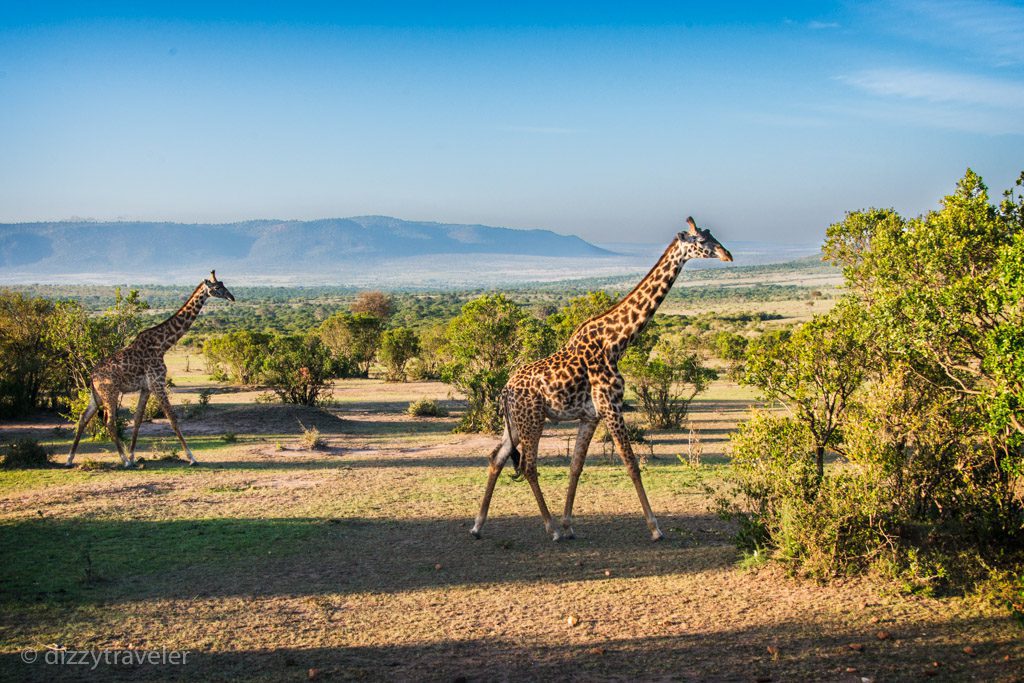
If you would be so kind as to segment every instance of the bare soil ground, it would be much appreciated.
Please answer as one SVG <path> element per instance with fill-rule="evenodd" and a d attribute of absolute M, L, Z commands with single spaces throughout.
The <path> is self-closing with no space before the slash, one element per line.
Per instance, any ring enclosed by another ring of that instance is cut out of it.
<path fill-rule="evenodd" d="M 257 392 L 218 391 L 206 412 L 182 423 L 201 465 L 159 459 L 173 438 L 162 420 L 145 426 L 142 470 L 120 470 L 110 443 L 85 443 L 78 469 L 0 472 L 0 678 L 7 680 L 107 679 L 158 680 L 740 680 L 1020 680 L 1024 672 L 1022 633 L 999 608 L 972 599 L 907 596 L 881 580 L 849 579 L 824 585 L 789 576 L 777 565 L 740 569 L 730 525 L 710 513 L 706 486 L 721 483 L 728 433 L 755 399 L 745 390 L 720 382 L 699 402 L 692 417 L 703 446 L 703 466 L 694 469 L 676 459 L 687 449 L 687 433 L 657 433 L 644 479 L 667 540 L 651 544 L 627 474 L 594 442 L 576 501 L 576 540 L 555 544 L 545 535 L 529 487 L 502 477 L 481 541 L 467 533 L 481 496 L 492 437 L 452 434 L 459 406 L 444 385 L 343 381 L 325 411 L 254 403 Z M 46 648 L 191 651 L 185 665 L 61 665 L 42 663 Z M 565 449 L 572 425 L 550 426 L 542 444 L 541 482 L 552 510 L 560 510 L 566 481 Z M 71 433 L 55 419 L 1 425 L 0 439 L 26 434 L 45 440 L 63 458 Z M 403 412 L 409 401 L 425 396 L 440 399 L 456 412 L 449 419 L 411 418 Z M 322 452 L 304 450 L 297 439 L 299 421 L 322 431 L 330 446 Z M 193 400 L 208 378 L 178 373 L 174 401 Z M 40 652 L 36 663 L 21 661 L 26 649 Z"/>

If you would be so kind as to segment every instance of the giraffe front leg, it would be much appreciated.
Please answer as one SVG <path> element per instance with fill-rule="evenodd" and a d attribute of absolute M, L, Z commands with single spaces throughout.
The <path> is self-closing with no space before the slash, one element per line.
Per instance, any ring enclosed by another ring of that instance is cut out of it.
<path fill-rule="evenodd" d="M 140 392 L 138 402 L 134 419 L 132 436 L 129 451 L 129 460 L 130 466 L 135 466 L 135 453 L 138 434 L 145 412 L 146 407 L 150 393 L 149 389 L 143 388 Z"/>
<path fill-rule="evenodd" d="M 76 428 L 76 432 L 66 463 L 66 467 L 72 467 L 74 458 L 82 435 L 87 425 L 95 415 L 100 407 L 95 393 L 91 392 L 90 401 L 79 420 Z"/>
<path fill-rule="evenodd" d="M 579 479 L 584 466 L 589 446 L 597 426 L 597 420 L 583 420 L 579 426 L 570 467 L 569 480 L 562 522 L 564 538 L 569 539 L 575 538 L 572 526 L 572 513 L 575 495 Z"/>
<path fill-rule="evenodd" d="M 536 426 L 522 429 L 520 433 L 521 469 L 530 486 L 538 505 L 547 533 L 551 535 L 552 539 L 557 542 L 562 539 L 562 534 L 553 521 L 540 488 L 538 479 L 537 462 L 538 449 L 543 423 L 541 422 Z"/>
<path fill-rule="evenodd" d="M 651 535 L 652 541 L 661 541 L 664 536 L 653 513 L 642 482 L 640 469 L 630 444 L 621 413 L 618 409 L 614 408 L 605 415 L 605 420 L 622 459 L 633 482 L 639 498 Z"/>
<path fill-rule="evenodd" d="M 195 465 L 198 463 L 186 442 L 181 432 L 165 389 L 163 386 L 153 387 L 153 391 L 161 405 L 161 407 L 189 460 L 191 465 Z"/>

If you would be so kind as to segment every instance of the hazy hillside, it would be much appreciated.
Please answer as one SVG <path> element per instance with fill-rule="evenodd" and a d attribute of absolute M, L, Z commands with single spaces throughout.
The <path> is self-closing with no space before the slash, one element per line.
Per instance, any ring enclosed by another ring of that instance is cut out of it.
<path fill-rule="evenodd" d="M 220 225 L 128 222 L 73 222 L 0 224 L 0 283 L 94 283 L 128 282 L 154 284 L 190 284 L 214 267 L 223 278 L 237 284 L 323 285 L 438 288 L 488 286 L 585 278 L 638 277 L 654 262 L 673 236 L 668 234 L 663 244 L 620 243 L 597 246 L 579 238 L 542 230 L 518 230 L 488 226 L 416 222 L 378 216 L 307 221 L 255 221 Z M 818 246 L 738 242 L 727 244 L 737 260 L 731 265 L 712 260 L 688 263 L 687 272 L 710 268 L 782 262 L 817 252 Z"/>
<path fill-rule="evenodd" d="M 504 254 L 524 256 L 575 257 L 607 256 L 612 253 L 576 237 L 561 235 L 545 230 L 517 230 L 495 227 L 406 221 L 382 216 L 370 216 L 310 221 L 280 221 L 264 220 L 220 225 L 128 222 L 75 222 L 0 224 L 0 274 L 85 275 L 109 272 L 135 274 L 160 272 L 172 275 L 215 267 L 237 273 L 285 273 L 310 269 L 340 267 L 353 263 L 435 255 Z"/>

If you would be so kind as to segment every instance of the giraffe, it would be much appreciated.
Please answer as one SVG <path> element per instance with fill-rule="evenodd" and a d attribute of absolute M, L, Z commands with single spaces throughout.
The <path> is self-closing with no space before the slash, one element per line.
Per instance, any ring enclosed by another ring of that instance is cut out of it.
<path fill-rule="evenodd" d="M 633 482 L 653 541 L 661 540 L 663 536 L 645 493 L 639 468 L 626 433 L 622 412 L 624 381 L 616 366 L 627 347 L 647 325 L 666 296 L 686 261 L 695 258 L 718 258 L 723 261 L 732 261 L 732 255 L 705 229 L 699 229 L 689 216 L 689 230 L 678 234 L 651 270 L 628 295 L 606 312 L 583 323 L 559 351 L 546 358 L 523 366 L 511 376 L 501 394 L 505 425 L 501 442 L 489 455 L 488 478 L 480 509 L 470 533 L 478 539 L 487 516 L 496 481 L 507 460 L 511 457 L 517 473 L 526 478 L 537 501 L 546 530 L 555 541 L 574 538 L 572 511 L 577 486 L 591 440 L 599 422 L 604 421 Z M 538 445 L 546 417 L 554 421 L 580 421 L 573 454 L 561 530 L 553 522 L 539 486 L 536 465 Z"/>
<path fill-rule="evenodd" d="M 166 352 L 186 333 L 199 314 L 206 300 L 211 296 L 234 301 L 234 297 L 217 277 L 212 270 L 209 279 L 204 279 L 177 312 L 162 323 L 141 331 L 130 344 L 97 364 L 90 377 L 91 401 L 79 420 L 76 433 L 66 464 L 71 467 L 83 430 L 101 406 L 104 410 L 108 431 L 112 436 L 123 464 L 126 468 L 135 466 L 135 451 L 138 433 L 150 393 L 154 394 L 192 465 L 197 463 L 179 428 L 166 391 L 166 366 L 163 359 Z M 127 459 L 116 426 L 116 413 L 122 394 L 139 390 L 139 397 L 135 415 L 129 454 Z"/>

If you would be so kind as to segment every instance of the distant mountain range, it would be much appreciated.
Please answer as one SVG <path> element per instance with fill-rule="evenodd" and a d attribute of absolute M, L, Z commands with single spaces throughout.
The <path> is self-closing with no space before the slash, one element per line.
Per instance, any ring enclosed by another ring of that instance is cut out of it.
<path fill-rule="evenodd" d="M 522 230 L 488 226 L 407 221 L 383 215 L 306 221 L 261 220 L 224 224 L 71 221 L 46 223 L 0 224 L 0 282 L 191 283 L 214 267 L 225 280 L 255 284 L 342 284 L 364 286 L 476 286 L 634 273 L 649 266 L 672 237 L 660 245 L 594 245 L 578 237 L 545 230 Z M 743 256 L 746 262 L 782 261 L 811 253 L 810 248 L 758 245 Z M 729 245 L 739 262 L 743 246 Z"/>
<path fill-rule="evenodd" d="M 357 217 L 306 221 L 261 220 L 226 224 L 192 224 L 141 222 L 71 222 L 0 224 L 0 271 L 18 271 L 51 274 L 95 273 L 104 271 L 138 273 L 193 271 L 215 267 L 243 272 L 273 272 L 331 266 L 356 261 L 379 260 L 432 255 L 513 254 L 522 256 L 579 257 L 607 256 L 612 253 L 574 236 L 560 235 L 547 230 L 517 230 L 497 227 L 408 221 L 382 216 Z"/>

